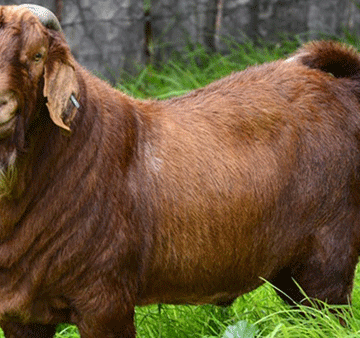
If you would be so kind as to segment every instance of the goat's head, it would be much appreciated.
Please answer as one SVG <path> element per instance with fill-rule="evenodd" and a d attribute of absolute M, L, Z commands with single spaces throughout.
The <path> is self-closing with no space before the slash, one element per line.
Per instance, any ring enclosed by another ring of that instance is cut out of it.
<path fill-rule="evenodd" d="M 78 103 L 76 99 L 79 93 L 79 86 L 76 79 L 74 67 L 74 62 L 61 30 L 61 26 L 53 13 L 42 7 L 34 5 L 23 5 L 19 6 L 0 6 L 0 173 L 15 161 L 17 150 L 24 149 L 31 125 L 42 121 L 40 114 L 47 114 L 46 118 L 50 117 L 54 123 L 64 130 L 70 130 L 70 124 L 74 117 Z"/>

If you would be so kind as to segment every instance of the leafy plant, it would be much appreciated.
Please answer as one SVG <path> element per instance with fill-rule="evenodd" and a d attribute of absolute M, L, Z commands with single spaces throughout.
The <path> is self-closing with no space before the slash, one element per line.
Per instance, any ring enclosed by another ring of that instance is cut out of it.
<path fill-rule="evenodd" d="M 257 330 L 255 326 L 251 324 L 244 320 L 241 320 L 234 325 L 228 326 L 222 338 L 254 338 L 256 334 Z"/>

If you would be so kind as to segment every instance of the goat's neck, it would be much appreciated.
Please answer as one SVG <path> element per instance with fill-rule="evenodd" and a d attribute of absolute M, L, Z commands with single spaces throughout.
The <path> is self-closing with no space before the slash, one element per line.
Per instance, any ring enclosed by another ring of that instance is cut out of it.
<path fill-rule="evenodd" d="M 44 208 L 49 208 L 49 199 L 58 194 L 70 196 L 91 166 L 90 170 L 96 171 L 92 180 L 86 183 L 100 186 L 106 184 L 100 174 L 115 164 L 109 163 L 109 159 L 119 161 L 123 173 L 131 159 L 136 140 L 136 114 L 132 99 L 122 94 L 80 68 L 77 73 L 81 89 L 79 115 L 74 122 L 71 135 L 66 135 L 56 126 L 52 122 L 46 113 L 42 112 L 45 117 L 40 127 L 33 130 L 33 137 L 28 152 L 17 163 L 18 179 L 16 198 L 0 198 L 0 241 L 12 234 L 14 228 L 34 206 L 44 204 Z M 90 195 L 91 187 L 87 186 Z M 44 214 L 49 211 L 43 209 Z M 108 158 L 104 157 L 105 153 Z"/>

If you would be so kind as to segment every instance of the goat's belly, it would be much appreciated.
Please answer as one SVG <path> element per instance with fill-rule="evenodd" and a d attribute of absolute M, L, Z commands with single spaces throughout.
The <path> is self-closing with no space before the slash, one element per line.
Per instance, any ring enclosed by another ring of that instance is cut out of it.
<path fill-rule="evenodd" d="M 188 304 L 195 305 L 212 304 L 220 306 L 226 306 L 231 305 L 236 298 L 246 293 L 251 291 L 261 284 L 260 282 L 259 285 L 254 285 L 245 289 L 237 291 L 239 292 L 231 291 L 227 292 L 223 291 L 212 294 L 191 294 L 193 293 L 186 294 L 178 290 L 172 290 L 172 292 L 162 292 L 149 294 L 139 298 L 136 305 L 142 306 L 161 303 L 166 304 Z"/>
<path fill-rule="evenodd" d="M 188 273 L 178 272 L 176 279 L 174 275 L 164 272 L 153 275 L 146 281 L 146 285 L 140 293 L 138 298 L 137 305 L 145 305 L 158 303 L 173 304 L 204 304 L 227 305 L 232 303 L 237 297 L 254 289 L 263 284 L 262 279 L 255 275 L 252 275 L 245 271 L 244 274 L 232 272 L 231 273 L 223 271 L 222 273 L 206 275 L 196 270 L 189 271 Z"/>
<path fill-rule="evenodd" d="M 231 305 L 236 298 L 242 294 L 234 293 L 220 292 L 213 295 L 204 296 L 194 295 L 187 295 L 189 296 L 181 295 L 177 295 L 175 291 L 174 294 L 166 294 L 154 295 L 139 299 L 137 305 L 142 306 L 161 303 L 166 304 L 188 304 L 195 305 L 212 304 L 222 306 L 226 306 Z"/>

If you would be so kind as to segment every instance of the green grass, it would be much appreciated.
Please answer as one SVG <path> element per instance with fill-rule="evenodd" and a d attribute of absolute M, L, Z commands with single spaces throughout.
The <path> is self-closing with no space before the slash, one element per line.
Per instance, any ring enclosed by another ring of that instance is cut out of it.
<path fill-rule="evenodd" d="M 227 75 L 235 71 L 240 71 L 251 65 L 259 64 L 272 61 L 290 54 L 300 45 L 300 39 L 294 39 L 290 41 L 285 40 L 276 44 L 263 44 L 259 46 L 251 42 L 241 45 L 228 43 L 231 51 L 228 55 L 214 54 L 209 55 L 202 47 L 190 49 L 181 56 L 177 55 L 159 67 L 151 66 L 141 69 L 139 74 L 135 77 L 128 74 L 124 74 L 117 84 L 117 88 L 126 93 L 141 99 L 148 98 L 166 99 L 167 98 L 184 94 L 190 90 L 198 88 Z"/>
<path fill-rule="evenodd" d="M 299 309 L 292 309 L 281 301 L 270 285 L 264 285 L 256 290 L 239 298 L 231 307 L 226 309 L 213 306 L 162 306 L 161 311 L 155 306 L 137 309 L 136 318 L 138 337 L 144 338 L 167 337 L 193 337 L 222 338 L 228 325 L 247 324 L 252 330 L 247 337 L 277 337 L 281 338 L 310 337 L 323 338 L 356 337 L 360 336 L 360 315 L 359 311 L 360 297 L 355 297 L 353 307 L 341 307 L 347 311 L 340 312 L 340 308 L 324 305 L 325 309 L 303 307 Z M 339 316 L 346 322 L 347 326 L 342 326 L 336 316 L 329 310 L 338 311 Z M 238 335 L 228 337 L 245 337 L 240 325 Z M 360 291 L 355 288 L 354 295 Z"/>
<path fill-rule="evenodd" d="M 233 338 L 237 337 L 246 338 L 260 337 L 295 338 L 302 337 L 319 338 L 360 337 L 360 270 L 356 275 L 353 297 L 353 307 L 346 307 L 346 311 L 338 314 L 343 318 L 347 325 L 342 327 L 339 321 L 330 311 L 331 307 L 324 304 L 324 309 L 310 308 L 293 309 L 283 303 L 268 283 L 263 286 L 237 299 L 235 303 L 229 308 L 221 308 L 209 305 L 203 306 L 189 306 L 155 305 L 136 309 L 137 338 L 216 338 Z M 268 44 L 256 45 L 250 42 L 240 46 L 229 42 L 231 53 L 227 55 L 209 55 L 201 48 L 191 49 L 183 56 L 174 56 L 171 60 L 159 67 L 149 66 L 141 70 L 138 75 L 134 77 L 126 74 L 119 81 L 117 88 L 137 98 L 153 98 L 162 99 L 183 94 L 191 90 L 205 85 L 234 71 L 242 70 L 249 66 L 271 61 L 291 54 L 301 43 L 299 37 L 291 40 L 284 40 L 276 44 Z M 78 332 L 75 326 L 59 325 L 56 338 L 79 338 Z M 347 33 L 345 40 L 359 48 L 360 44 L 359 39 Z"/>

